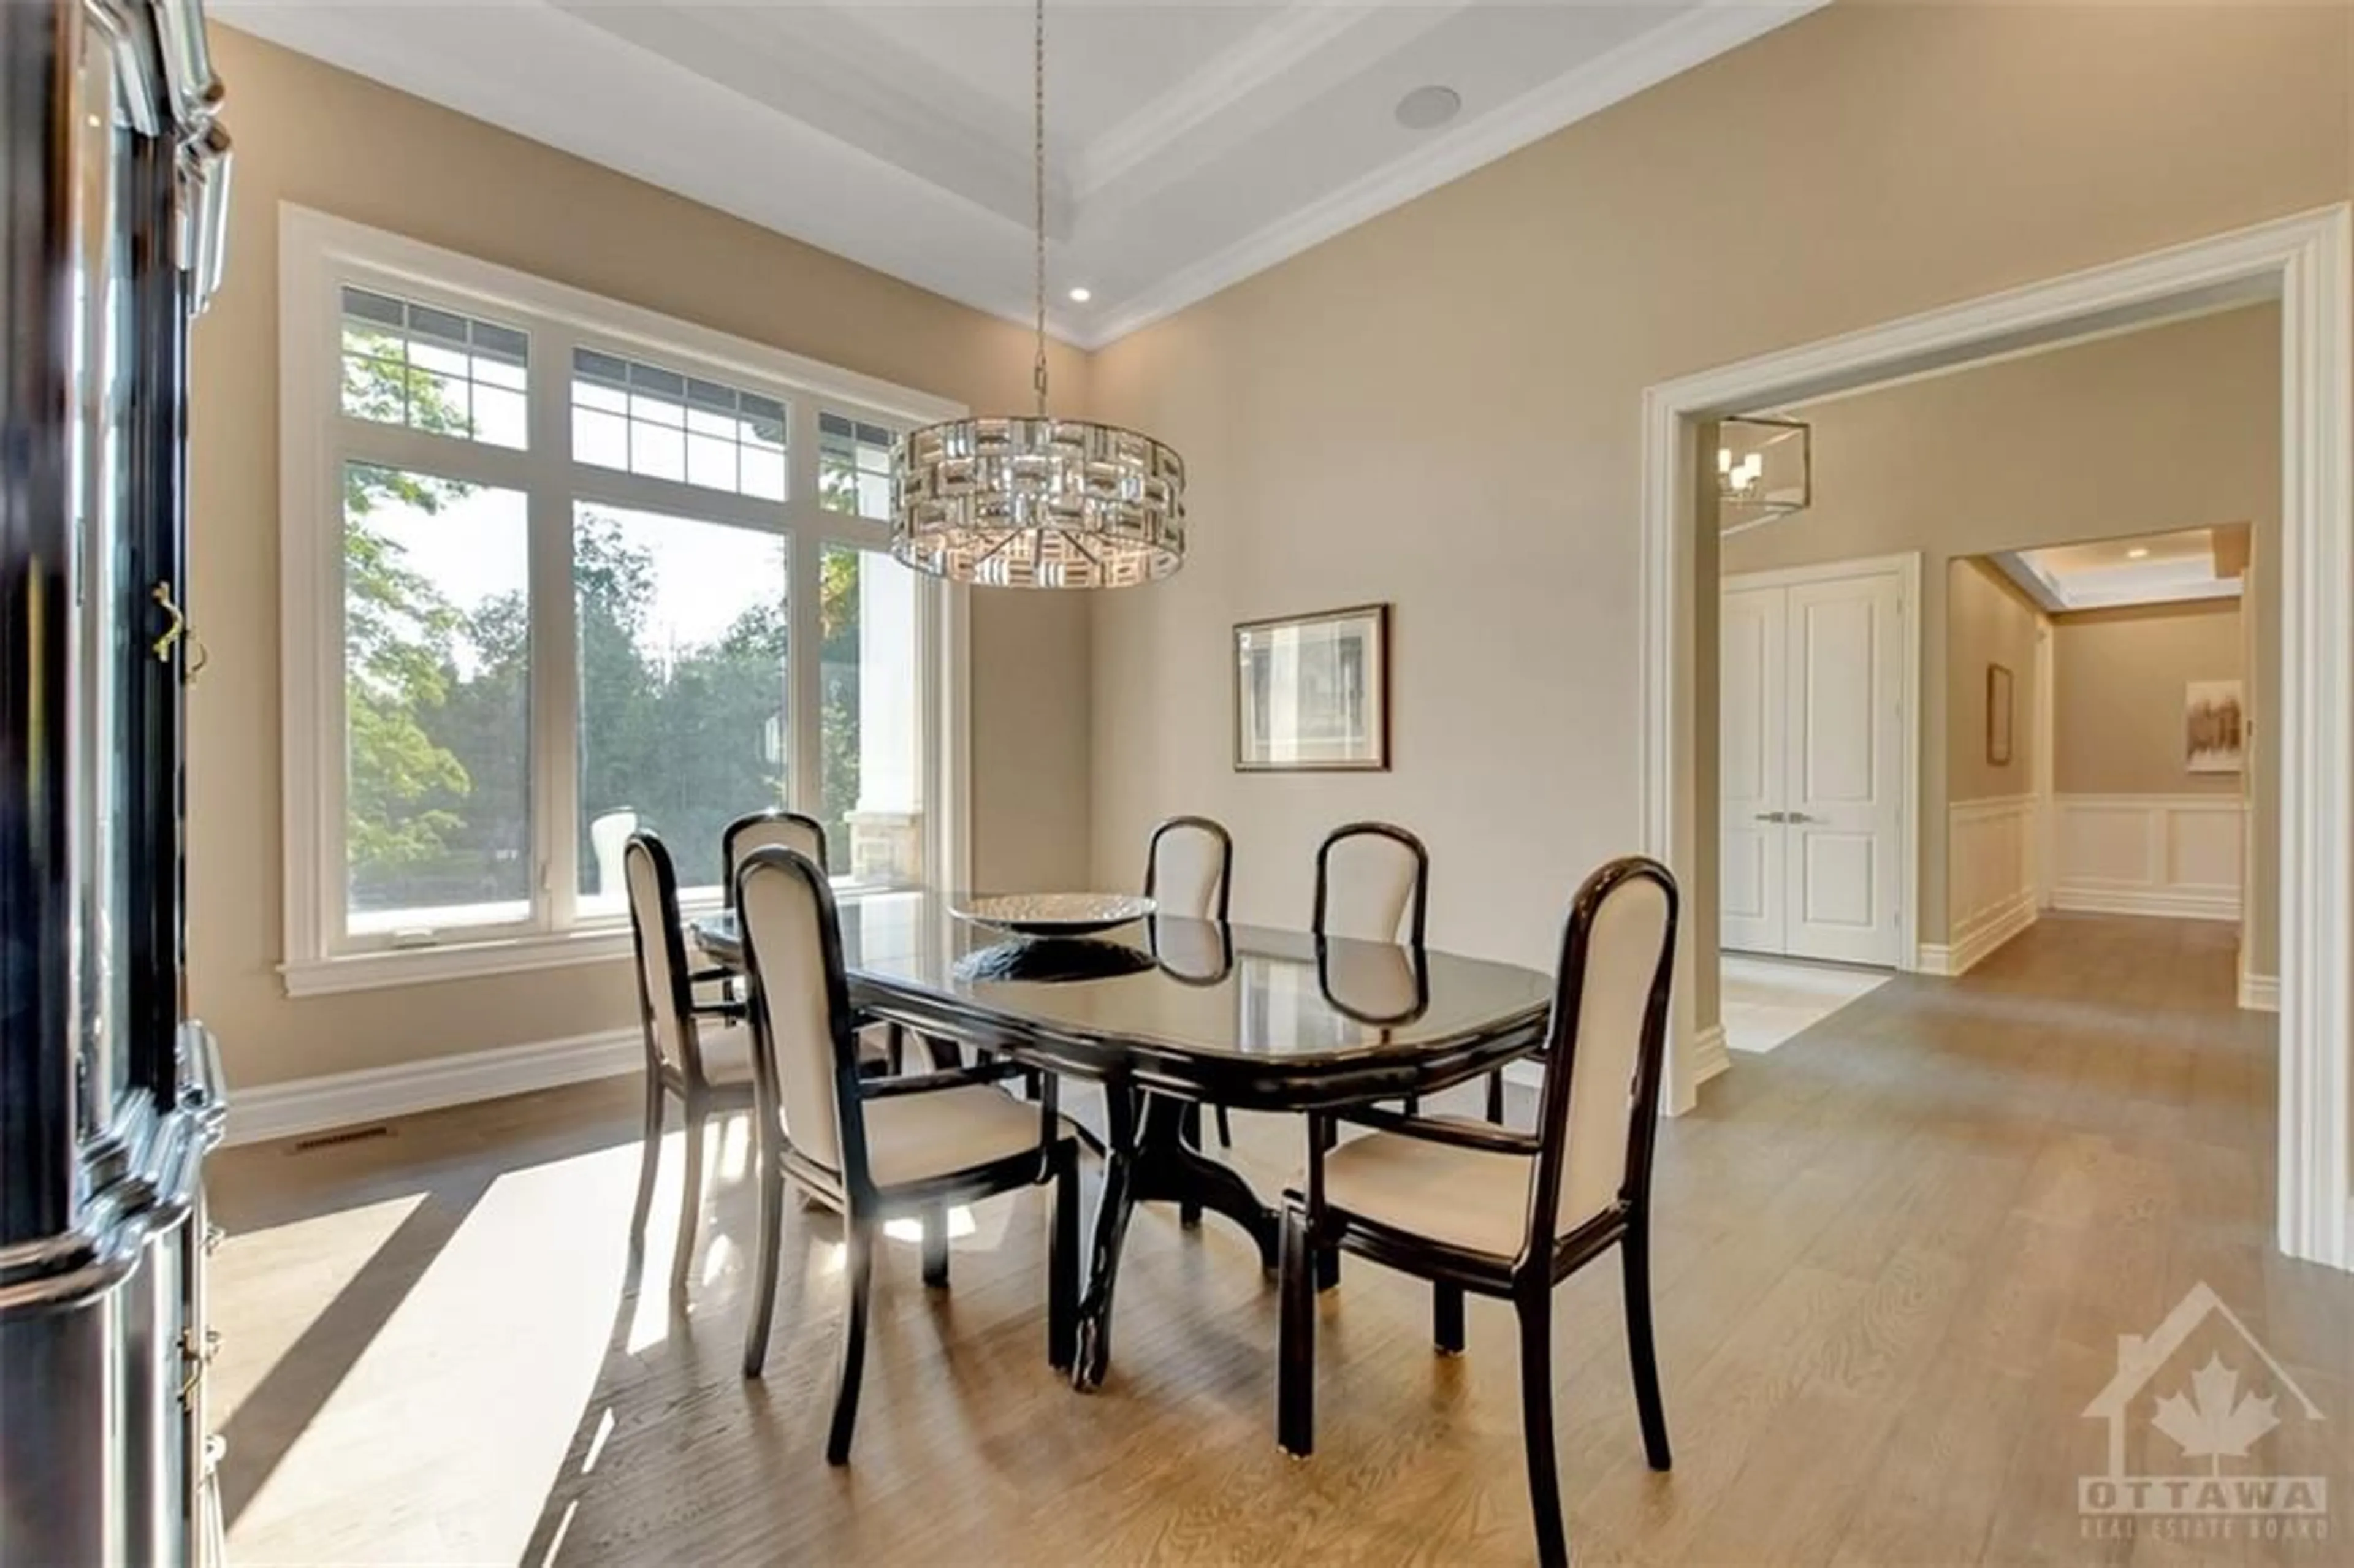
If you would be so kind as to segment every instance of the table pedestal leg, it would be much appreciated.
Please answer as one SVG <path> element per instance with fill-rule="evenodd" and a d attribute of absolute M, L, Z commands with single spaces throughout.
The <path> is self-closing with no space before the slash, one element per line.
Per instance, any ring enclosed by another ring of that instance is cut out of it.
<path fill-rule="evenodd" d="M 1278 1215 L 1259 1200 L 1245 1180 L 1233 1170 L 1189 1147 L 1183 1136 L 1188 1107 L 1185 1103 L 1116 1083 L 1106 1083 L 1110 1134 L 1102 1198 L 1097 1219 L 1087 1289 L 1079 1306 L 1078 1352 L 1073 1372 L 1074 1385 L 1084 1391 L 1099 1387 L 1108 1365 L 1110 1317 L 1128 1220 L 1140 1201 L 1168 1201 L 1217 1213 L 1244 1227 L 1259 1249 L 1263 1269 L 1276 1269 L 1280 1230 Z"/>

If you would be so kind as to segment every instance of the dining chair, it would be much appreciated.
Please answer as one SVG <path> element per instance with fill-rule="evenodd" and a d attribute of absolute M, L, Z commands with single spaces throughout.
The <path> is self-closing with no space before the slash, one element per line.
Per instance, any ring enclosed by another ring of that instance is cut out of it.
<path fill-rule="evenodd" d="M 802 853 L 820 868 L 832 871 L 823 823 L 812 816 L 783 809 L 770 808 L 745 814 L 729 822 L 722 832 L 723 907 L 735 908 L 735 873 L 755 849 L 780 846 Z M 872 1071 L 879 1062 L 894 1074 L 905 1070 L 905 1031 L 899 1024 L 861 1020 L 862 1065 Z M 925 1042 L 937 1061 L 955 1054 L 955 1046 Z"/>
<path fill-rule="evenodd" d="M 735 874 L 745 971 L 749 978 L 761 1242 L 743 1362 L 747 1378 L 761 1373 L 773 1315 L 787 1182 L 843 1216 L 848 1298 L 827 1454 L 831 1464 L 847 1463 L 860 1396 L 874 1249 L 885 1219 L 912 1212 L 923 1222 L 923 1278 L 928 1287 L 948 1283 L 947 1207 L 1052 1181 L 1055 1191 L 1047 1256 L 1047 1335 L 1049 1365 L 1067 1370 L 1076 1352 L 1077 1300 L 1078 1146 L 1057 1112 L 1056 1079 L 1047 1074 L 1036 1106 L 1017 1101 L 995 1086 L 1021 1073 L 1010 1061 L 952 1068 L 915 1076 L 875 1078 L 861 1074 L 834 898 L 824 868 L 796 850 L 771 846 L 751 852 Z"/>
<path fill-rule="evenodd" d="M 753 850 L 775 845 L 801 853 L 820 867 L 831 869 L 824 825 L 807 814 L 772 807 L 743 815 L 729 822 L 722 832 L 723 905 L 731 909 L 736 906 L 735 874 Z"/>
<path fill-rule="evenodd" d="M 1409 831 L 1387 822 L 1360 821 L 1342 825 L 1326 836 L 1318 851 L 1311 930 L 1320 942 L 1334 938 L 1405 946 L 1419 955 L 1426 944 L 1429 858 L 1426 845 Z M 1489 1076 L 1486 1112 L 1490 1122 L 1502 1122 L 1503 1077 L 1500 1068 Z M 1418 1111 L 1418 1097 L 1406 1097 L 1407 1114 Z"/>
<path fill-rule="evenodd" d="M 1157 823 L 1149 840 L 1143 894 L 1154 902 L 1157 915 L 1225 924 L 1229 921 L 1233 850 L 1228 830 L 1211 818 L 1181 814 Z M 1213 1107 L 1221 1146 L 1231 1147 L 1233 1134 L 1226 1107 Z M 1189 1113 L 1189 1129 L 1196 1145 L 1199 1140 L 1199 1107 Z M 1189 1222 L 1197 1216 L 1189 1209 L 1185 1216 Z"/>
<path fill-rule="evenodd" d="M 1650 1175 L 1678 917 L 1679 891 L 1668 869 L 1649 858 L 1626 857 L 1601 867 L 1579 888 L 1564 926 L 1546 1043 L 1536 1132 L 1525 1135 L 1465 1118 L 1421 1118 L 1366 1108 L 1341 1113 L 1348 1121 L 1374 1129 L 1330 1151 L 1311 1134 L 1304 1185 L 1287 1193 L 1282 1234 L 1278 1437 L 1286 1451 L 1303 1457 L 1313 1450 L 1316 1255 L 1341 1248 L 1433 1282 L 1434 1343 L 1442 1354 L 1459 1354 L 1465 1347 L 1464 1297 L 1467 1291 L 1509 1299 L 1518 1316 L 1526 1458 L 1541 1562 L 1567 1563 L 1553 1427 L 1552 1295 L 1557 1284 L 1615 1245 L 1620 1251 L 1629 1359 L 1646 1457 L 1656 1471 L 1671 1467 L 1652 1331 L 1649 1277 Z"/>
<path fill-rule="evenodd" d="M 695 985 L 726 978 L 722 971 L 696 972 L 689 965 L 680 918 L 674 865 L 659 836 L 642 830 L 627 838 L 621 856 L 635 955 L 646 1070 L 642 1171 L 630 1234 L 631 1256 L 640 1255 L 654 1187 L 668 1103 L 674 1097 L 682 1105 L 685 1153 L 682 1208 L 671 1280 L 673 1291 L 684 1289 L 702 1205 L 705 1129 L 709 1117 L 753 1105 L 750 1038 L 740 1001 L 697 1000 Z"/>

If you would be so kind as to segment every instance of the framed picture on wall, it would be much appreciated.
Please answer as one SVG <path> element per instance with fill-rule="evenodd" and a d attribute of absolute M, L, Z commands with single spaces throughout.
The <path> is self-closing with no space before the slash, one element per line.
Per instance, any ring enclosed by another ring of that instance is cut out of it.
<path fill-rule="evenodd" d="M 1388 694 L 1389 605 L 1379 604 L 1243 623 L 1235 627 L 1235 767 L 1241 771 L 1320 770 L 1384 770 L 1390 766 Z"/>
<path fill-rule="evenodd" d="M 2238 680 L 2188 682 L 2186 688 L 2185 720 L 2185 769 L 2191 773 L 2236 774 L 2243 771 L 2245 731 L 2242 682 Z"/>
<path fill-rule="evenodd" d="M 1986 760 L 1991 766 L 2007 766 L 2012 761 L 2014 713 L 2013 672 L 2007 667 L 1997 663 L 1989 663 L 1987 673 L 1987 705 Z"/>

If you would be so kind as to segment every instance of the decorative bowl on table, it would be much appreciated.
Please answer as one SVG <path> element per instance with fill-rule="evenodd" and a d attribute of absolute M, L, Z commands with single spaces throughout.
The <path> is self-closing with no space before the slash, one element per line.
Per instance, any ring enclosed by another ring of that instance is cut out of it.
<path fill-rule="evenodd" d="M 1136 895 L 1095 893 L 1043 893 L 967 897 L 951 906 L 958 916 L 975 924 L 1028 938 L 1068 938 L 1093 935 L 1142 919 L 1155 912 L 1154 900 Z"/>

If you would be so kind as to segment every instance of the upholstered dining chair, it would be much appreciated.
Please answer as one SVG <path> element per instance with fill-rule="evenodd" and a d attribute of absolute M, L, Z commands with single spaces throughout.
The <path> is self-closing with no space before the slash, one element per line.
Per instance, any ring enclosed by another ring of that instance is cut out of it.
<path fill-rule="evenodd" d="M 808 857 L 821 868 L 831 869 L 824 827 L 818 820 L 803 813 L 773 808 L 748 813 L 730 821 L 722 832 L 723 901 L 726 907 L 736 907 L 735 873 L 751 851 L 772 846 L 791 849 Z"/>
<path fill-rule="evenodd" d="M 705 1129 L 709 1117 L 753 1105 L 750 1042 L 743 1005 L 734 1001 L 698 1001 L 695 985 L 726 978 L 717 971 L 698 973 L 690 968 L 679 916 L 676 877 L 672 858 L 658 835 L 642 831 L 628 837 L 621 856 L 635 952 L 646 1065 L 645 1107 L 641 1176 L 630 1234 L 632 1256 L 641 1253 L 656 1178 L 668 1100 L 675 1097 L 682 1105 L 685 1156 L 682 1209 L 672 1271 L 672 1289 L 684 1289 L 702 1203 Z"/>
<path fill-rule="evenodd" d="M 1318 853 L 1310 929 L 1320 944 L 1334 938 L 1384 944 L 1403 944 L 1418 955 L 1426 943 L 1429 862 L 1426 847 L 1409 831 L 1388 822 L 1357 821 L 1334 829 L 1320 843 Z M 1490 1075 L 1487 1091 L 1488 1119 L 1501 1123 L 1503 1078 L 1500 1070 Z M 1416 1097 L 1405 1101 L 1408 1115 L 1419 1109 Z"/>
<path fill-rule="evenodd" d="M 1232 839 L 1225 827 L 1211 818 L 1181 814 L 1157 823 L 1149 840 L 1143 890 L 1160 916 L 1226 924 L 1229 919 L 1233 855 Z M 1231 1125 L 1225 1106 L 1214 1107 L 1221 1145 L 1231 1146 Z M 1198 1107 L 1191 1113 L 1193 1139 L 1198 1143 Z"/>
<path fill-rule="evenodd" d="M 807 814 L 771 807 L 733 820 L 722 832 L 723 906 L 731 910 L 735 907 L 735 873 L 752 851 L 767 847 L 782 847 L 801 853 L 822 869 L 832 871 L 823 823 Z M 862 1022 L 862 1065 L 872 1071 L 881 1065 L 895 1074 L 904 1070 L 906 1033 L 899 1024 Z M 955 1054 L 955 1047 L 928 1044 L 936 1059 Z M 735 989 L 740 995 L 741 982 Z"/>
<path fill-rule="evenodd" d="M 1047 1331 L 1049 1364 L 1067 1370 L 1076 1351 L 1077 1300 L 1078 1146 L 1057 1112 L 1056 1079 L 1047 1075 L 1036 1106 L 1016 1100 L 996 1086 L 1022 1072 L 1010 1061 L 949 1069 L 917 1076 L 870 1078 L 861 1073 L 835 905 L 824 868 L 794 850 L 771 846 L 750 853 L 736 874 L 737 905 L 750 1001 L 761 1239 L 743 1364 L 746 1377 L 758 1376 L 765 1361 L 779 1272 L 786 1183 L 843 1215 L 849 1293 L 827 1461 L 846 1464 L 857 1413 L 875 1245 L 884 1221 L 896 1213 L 915 1213 L 923 1223 L 923 1277 L 928 1286 L 947 1284 L 947 1207 L 1049 1182 L 1055 1187 L 1048 1250 Z"/>
<path fill-rule="evenodd" d="M 1463 1351 L 1465 1291 L 1508 1298 L 1518 1315 L 1526 1457 L 1541 1562 L 1567 1563 L 1553 1429 L 1552 1293 L 1563 1279 L 1615 1245 L 1620 1250 L 1629 1358 L 1647 1460 L 1658 1471 L 1671 1465 L 1649 1312 L 1649 1196 L 1653 1143 L 1667 1029 L 1679 899 L 1675 880 L 1659 862 L 1633 856 L 1602 866 L 1579 888 L 1564 929 L 1535 1133 L 1523 1135 L 1468 1118 L 1420 1118 L 1374 1110 L 1348 1111 L 1346 1120 L 1375 1129 L 1329 1152 L 1312 1134 L 1304 1186 L 1287 1194 L 1283 1225 L 1278 1426 L 1281 1446 L 1300 1457 L 1312 1452 L 1316 1257 L 1324 1248 L 1347 1250 L 1433 1282 L 1434 1342 L 1443 1354 Z"/>

